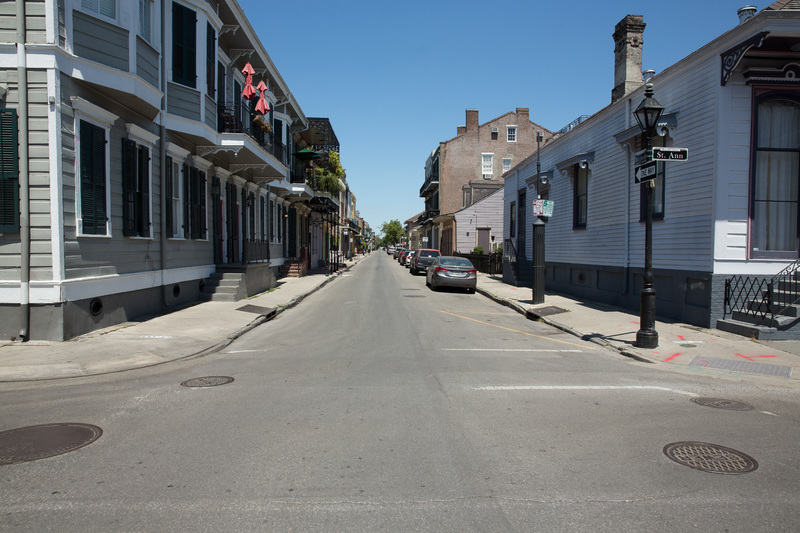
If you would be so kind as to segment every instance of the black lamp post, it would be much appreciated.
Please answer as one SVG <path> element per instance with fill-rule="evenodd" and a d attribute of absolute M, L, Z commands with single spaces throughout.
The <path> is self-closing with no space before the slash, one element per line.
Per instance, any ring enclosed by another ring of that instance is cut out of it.
<path fill-rule="evenodd" d="M 655 327 L 656 292 L 654 288 L 654 278 L 652 266 L 652 227 L 654 195 L 654 189 L 652 180 L 645 182 L 646 192 L 646 203 L 645 262 L 643 280 L 643 287 L 640 294 L 640 328 L 637 332 L 635 346 L 642 348 L 654 348 L 658 346 L 658 334 Z M 653 96 L 653 83 L 647 83 L 645 87 L 645 98 L 633 113 L 639 126 L 645 135 L 646 147 L 645 146 L 646 162 L 652 161 L 652 140 L 656 132 L 657 123 L 664 109 Z"/>

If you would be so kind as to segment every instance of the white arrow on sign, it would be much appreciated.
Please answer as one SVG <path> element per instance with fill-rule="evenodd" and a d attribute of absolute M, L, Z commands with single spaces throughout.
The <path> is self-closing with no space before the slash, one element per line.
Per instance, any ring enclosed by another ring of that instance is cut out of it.
<path fill-rule="evenodd" d="M 650 180 L 655 178 L 657 174 L 657 161 L 652 161 L 652 162 L 639 166 L 635 168 L 635 182 L 639 183 Z"/>

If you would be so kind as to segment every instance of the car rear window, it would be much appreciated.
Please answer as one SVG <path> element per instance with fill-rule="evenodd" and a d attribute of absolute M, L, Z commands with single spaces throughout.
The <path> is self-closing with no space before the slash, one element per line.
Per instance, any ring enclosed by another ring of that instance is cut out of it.
<path fill-rule="evenodd" d="M 458 266 L 473 267 L 470 261 L 464 258 L 456 257 L 452 257 L 448 258 L 440 258 L 440 265 L 449 266 Z"/>
<path fill-rule="evenodd" d="M 440 252 L 433 250 L 424 250 L 420 252 L 420 257 L 436 257 L 440 256 Z"/>

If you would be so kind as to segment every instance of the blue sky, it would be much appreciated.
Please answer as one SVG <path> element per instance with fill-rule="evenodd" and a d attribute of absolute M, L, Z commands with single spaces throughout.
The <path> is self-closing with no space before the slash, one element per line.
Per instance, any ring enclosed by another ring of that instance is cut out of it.
<path fill-rule="evenodd" d="M 314 0 L 274 2 L 238 0 L 245 13 L 306 116 L 329 117 L 341 145 L 341 160 L 361 216 L 378 232 L 382 224 L 396 218 L 402 222 L 425 208 L 418 191 L 423 184 L 425 160 L 438 143 L 456 136 L 456 127 L 465 123 L 465 109 L 478 109 L 481 124 L 518 107 L 529 107 L 531 120 L 550 130 L 558 130 L 579 116 L 593 114 L 610 103 L 614 66 L 612 33 L 616 24 L 629 13 L 645 16 L 643 68 L 660 72 L 738 24 L 737 9 L 748 4 L 763 10 L 770 1 L 718 0 L 625 1 L 570 0 L 456 1 Z"/>

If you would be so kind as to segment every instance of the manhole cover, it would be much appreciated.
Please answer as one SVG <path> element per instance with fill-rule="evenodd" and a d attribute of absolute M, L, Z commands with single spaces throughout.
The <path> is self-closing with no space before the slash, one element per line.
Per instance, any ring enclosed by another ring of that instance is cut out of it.
<path fill-rule="evenodd" d="M 678 442 L 669 444 L 664 447 L 663 451 L 666 456 L 676 462 L 688 467 L 706 472 L 720 474 L 736 474 L 752 472 L 758 468 L 758 462 L 748 455 L 724 446 L 707 443 L 691 442 Z"/>
<path fill-rule="evenodd" d="M 79 423 L 55 423 L 19 428 L 5 431 L 0 433 L 0 466 L 32 461 L 64 454 L 78 449 L 95 441 L 102 435 L 102 430 L 97 426 Z"/>
<path fill-rule="evenodd" d="M 228 384 L 234 381 L 234 378 L 226 376 L 209 376 L 205 377 L 194 378 L 183 382 L 180 384 L 183 386 L 195 388 L 200 387 L 210 387 Z"/>
<path fill-rule="evenodd" d="M 691 397 L 691 401 L 699 405 L 721 409 L 736 411 L 750 411 L 754 409 L 754 407 L 744 403 L 736 401 L 717 398 L 699 397 Z"/>

